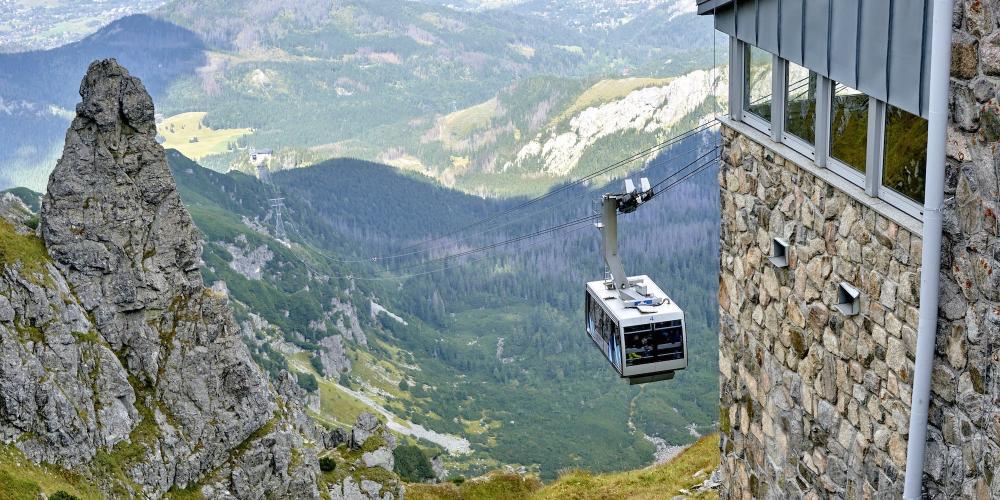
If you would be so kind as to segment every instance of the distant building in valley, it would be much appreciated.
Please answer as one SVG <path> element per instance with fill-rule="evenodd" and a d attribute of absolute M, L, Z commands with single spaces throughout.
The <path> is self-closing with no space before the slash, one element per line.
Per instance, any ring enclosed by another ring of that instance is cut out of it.
<path fill-rule="evenodd" d="M 267 166 L 273 155 L 273 150 L 269 148 L 255 149 L 251 147 L 249 157 L 252 164 L 257 167 Z"/>

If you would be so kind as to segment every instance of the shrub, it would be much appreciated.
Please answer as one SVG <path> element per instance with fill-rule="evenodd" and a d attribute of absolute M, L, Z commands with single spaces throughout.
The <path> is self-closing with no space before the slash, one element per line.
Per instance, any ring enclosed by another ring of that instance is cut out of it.
<path fill-rule="evenodd" d="M 406 482 L 422 482 L 434 478 L 435 475 L 431 464 L 423 450 L 417 446 L 411 445 L 398 446 L 393 452 L 395 465 L 395 470 Z"/>
<path fill-rule="evenodd" d="M 309 361 L 312 366 L 316 371 L 316 372 L 322 376 L 324 373 L 324 367 L 322 361 L 319 356 L 314 354 L 310 357 Z"/>
<path fill-rule="evenodd" d="M 306 391 L 309 392 L 314 392 L 318 390 L 318 382 L 316 378 L 312 374 L 302 373 L 297 373 L 297 379 L 298 385 Z"/>
<path fill-rule="evenodd" d="M 62 490 L 59 490 L 52 495 L 48 497 L 51 500 L 79 500 L 79 498 Z"/>
<path fill-rule="evenodd" d="M 333 472 L 336 468 L 336 463 L 334 459 L 330 457 L 323 457 L 319 459 L 319 465 L 322 472 Z"/>

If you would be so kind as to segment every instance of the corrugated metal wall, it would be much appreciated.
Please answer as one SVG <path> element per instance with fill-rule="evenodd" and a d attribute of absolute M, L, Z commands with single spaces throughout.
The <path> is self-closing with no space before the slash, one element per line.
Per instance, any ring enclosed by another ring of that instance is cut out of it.
<path fill-rule="evenodd" d="M 850 86 L 904 110 L 927 118 L 930 14 L 931 4 L 928 0 L 738 0 L 715 11 L 716 29 L 810 69 L 822 75 Z"/>

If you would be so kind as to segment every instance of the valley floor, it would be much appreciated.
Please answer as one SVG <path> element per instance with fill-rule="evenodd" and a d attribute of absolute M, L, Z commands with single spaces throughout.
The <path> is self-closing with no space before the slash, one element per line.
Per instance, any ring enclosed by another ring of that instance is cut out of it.
<path fill-rule="evenodd" d="M 583 500 L 612 498 L 638 500 L 670 498 L 681 496 L 686 498 L 709 499 L 718 498 L 717 490 L 707 484 L 720 463 L 719 434 L 711 434 L 702 438 L 666 463 L 634 471 L 605 474 L 594 474 L 581 470 L 574 470 L 563 473 L 557 481 L 545 486 L 535 479 L 512 473 L 495 473 L 482 478 L 473 479 L 458 485 L 451 483 L 435 485 L 407 485 L 406 498 L 412 500 L 470 500 L 521 499 L 540 500 L 573 499 Z"/>

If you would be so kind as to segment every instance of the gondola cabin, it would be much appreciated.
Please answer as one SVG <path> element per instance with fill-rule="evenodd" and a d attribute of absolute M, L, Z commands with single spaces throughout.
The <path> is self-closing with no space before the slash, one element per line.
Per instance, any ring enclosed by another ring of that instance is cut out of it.
<path fill-rule="evenodd" d="M 675 371 L 687 368 L 687 340 L 683 311 L 646 275 L 628 278 L 631 290 L 637 291 L 631 297 L 618 291 L 611 280 L 591 281 L 586 286 L 586 322 L 588 334 L 620 376 L 629 380 L 630 384 L 639 384 L 673 378 Z"/>

